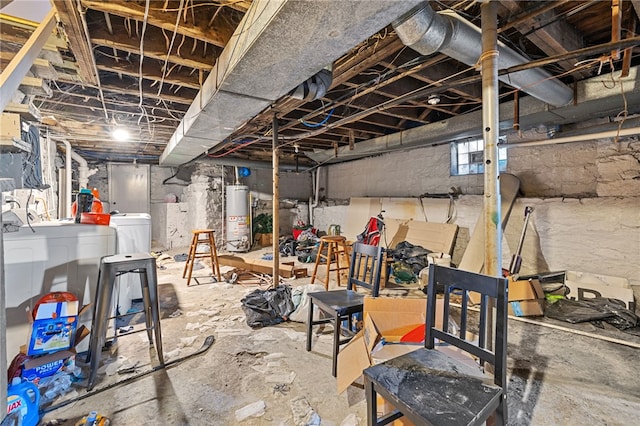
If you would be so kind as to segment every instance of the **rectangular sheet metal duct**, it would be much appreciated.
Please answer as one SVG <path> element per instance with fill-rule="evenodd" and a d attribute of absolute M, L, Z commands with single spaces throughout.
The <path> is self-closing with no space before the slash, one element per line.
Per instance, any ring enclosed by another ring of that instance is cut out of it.
<path fill-rule="evenodd" d="M 180 165 L 197 157 L 210 148 L 216 146 L 250 119 L 305 80 L 361 42 L 410 10 L 423 0 L 392 1 L 384 0 L 350 1 L 338 0 L 282 0 L 278 1 L 255 0 L 235 32 L 168 144 L 160 159 L 160 164 L 167 166 Z"/>

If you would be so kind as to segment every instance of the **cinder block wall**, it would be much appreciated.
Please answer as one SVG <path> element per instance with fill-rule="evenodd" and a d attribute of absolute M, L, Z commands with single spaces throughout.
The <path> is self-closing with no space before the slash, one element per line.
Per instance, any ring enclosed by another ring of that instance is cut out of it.
<path fill-rule="evenodd" d="M 615 144 L 611 139 L 560 145 L 510 148 L 508 152 L 508 172 L 520 177 L 522 197 L 516 201 L 503 244 L 503 263 L 507 266 L 521 232 L 524 206 L 531 205 L 535 208 L 531 221 L 532 229 L 539 234 L 539 248 L 526 243 L 522 257 L 539 263 L 528 266 L 533 269 L 546 265 L 547 270 L 574 270 L 628 278 L 632 285 L 640 285 L 640 196 L 640 142 L 628 137 Z M 481 175 L 460 177 L 450 176 L 449 149 L 447 145 L 394 153 L 323 167 L 321 174 L 321 185 L 330 199 L 348 199 L 352 197 L 414 197 L 424 193 L 446 193 L 451 186 L 459 187 L 465 195 L 456 201 L 456 222 L 460 227 L 453 255 L 454 264 L 459 262 L 482 208 L 483 179 Z M 314 210 L 314 223 L 344 223 L 344 207 L 322 206 Z"/>

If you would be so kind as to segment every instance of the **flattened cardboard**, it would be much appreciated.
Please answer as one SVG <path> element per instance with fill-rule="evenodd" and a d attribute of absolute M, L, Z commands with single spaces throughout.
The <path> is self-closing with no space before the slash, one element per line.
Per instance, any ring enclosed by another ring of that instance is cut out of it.
<path fill-rule="evenodd" d="M 385 223 L 387 235 L 392 237 L 388 247 L 395 248 L 397 244 L 403 241 L 407 241 L 415 245 L 420 246 L 433 252 L 439 252 L 451 255 L 458 229 L 457 225 L 452 224 L 425 222 L 410 220 L 385 219 Z"/>
<path fill-rule="evenodd" d="M 635 304 L 633 291 L 630 286 L 628 280 L 624 278 L 582 272 L 566 271 L 565 278 L 565 284 L 568 290 L 566 297 L 573 300 L 582 300 L 597 297 L 604 297 L 617 299 L 626 303 L 628 309 L 635 311 Z"/>
<path fill-rule="evenodd" d="M 362 371 L 371 365 L 369 354 L 364 338 L 364 330 L 361 330 L 350 342 L 341 349 L 338 355 L 337 372 L 336 382 L 338 394 L 343 392 L 362 375 Z"/>

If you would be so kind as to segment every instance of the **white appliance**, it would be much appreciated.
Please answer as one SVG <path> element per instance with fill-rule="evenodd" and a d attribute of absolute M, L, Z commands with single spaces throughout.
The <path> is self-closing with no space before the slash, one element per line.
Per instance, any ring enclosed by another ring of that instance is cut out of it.
<path fill-rule="evenodd" d="M 69 291 L 77 296 L 82 306 L 94 302 L 100 261 L 101 257 L 116 254 L 116 230 L 112 227 L 100 225 L 77 224 L 72 222 L 42 222 L 32 224 L 32 229 L 27 225 L 21 226 L 18 232 L 3 233 L 4 245 L 5 285 L 7 324 L 6 330 L 7 342 L 7 359 L 11 361 L 18 352 L 20 345 L 27 344 L 29 325 L 26 309 L 32 307 L 42 295 L 55 291 Z M 90 328 L 93 309 L 88 309 L 79 319 L 79 324 L 83 324 Z M 80 353 L 88 348 L 87 338 L 76 348 Z"/>
<path fill-rule="evenodd" d="M 122 213 L 111 215 L 110 222 L 110 226 L 116 230 L 116 254 L 137 253 L 150 253 L 151 249 L 151 216 L 146 213 Z M 120 314 L 125 314 L 131 307 L 133 299 L 141 299 L 142 295 L 139 275 L 135 274 L 125 274 L 119 277 L 118 292 L 116 296 L 117 304 Z"/>

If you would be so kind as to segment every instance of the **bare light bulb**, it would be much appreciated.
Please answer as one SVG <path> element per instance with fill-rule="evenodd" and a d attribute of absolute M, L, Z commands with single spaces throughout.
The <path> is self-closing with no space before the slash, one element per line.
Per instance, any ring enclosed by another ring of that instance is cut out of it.
<path fill-rule="evenodd" d="M 112 131 L 112 137 L 116 140 L 122 142 L 129 140 L 129 133 L 126 129 L 120 128 L 116 128 L 116 129 Z"/>

